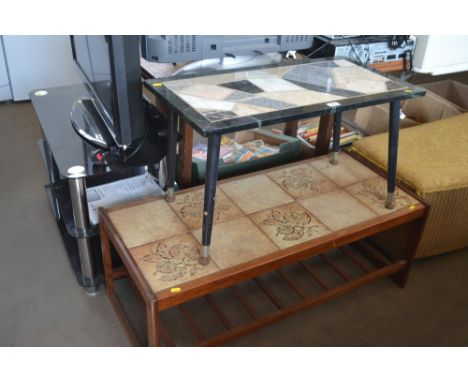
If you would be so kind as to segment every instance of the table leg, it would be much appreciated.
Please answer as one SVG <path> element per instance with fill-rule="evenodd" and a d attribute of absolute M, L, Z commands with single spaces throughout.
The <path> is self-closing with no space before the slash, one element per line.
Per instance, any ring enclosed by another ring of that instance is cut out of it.
<path fill-rule="evenodd" d="M 406 285 L 414 258 L 420 242 L 423 233 L 427 218 L 427 210 L 425 216 L 417 220 L 412 222 L 412 226 L 404 252 L 404 257 L 407 262 L 405 269 L 395 275 L 393 279 L 399 287 L 404 288 Z"/>
<path fill-rule="evenodd" d="M 176 171 L 177 143 L 177 117 L 173 110 L 169 109 L 167 115 L 167 142 L 168 146 L 167 151 L 167 176 L 166 189 L 167 187 L 166 200 L 170 202 L 174 201 L 174 188 Z"/>
<path fill-rule="evenodd" d="M 192 182 L 192 160 L 193 138 L 194 131 L 191 125 L 185 121 L 181 119 L 179 123 L 179 131 L 181 138 L 178 144 L 178 148 L 177 167 L 176 176 L 177 184 L 182 188 L 186 187 L 190 187 Z"/>
<path fill-rule="evenodd" d="M 334 116 L 333 135 L 333 144 L 330 163 L 333 165 L 338 165 L 339 163 L 339 159 L 340 141 L 341 119 L 342 115 L 341 112 L 337 112 Z"/>
<path fill-rule="evenodd" d="M 148 346 L 152 347 L 155 346 L 160 346 L 160 321 L 159 314 L 156 301 L 151 301 L 146 304 L 147 316 L 148 343 Z"/>
<path fill-rule="evenodd" d="M 202 255 L 199 262 L 204 265 L 208 264 L 210 260 L 210 249 L 214 211 L 218 170 L 219 153 L 220 149 L 221 135 L 216 135 L 208 137 L 208 144 L 207 161 L 205 177 L 205 188 L 204 201 L 203 216 L 202 239 Z"/>
<path fill-rule="evenodd" d="M 333 114 L 328 114 L 320 117 L 319 127 L 317 135 L 317 139 L 315 152 L 315 156 L 319 156 L 327 154 L 329 151 L 329 147 L 332 134 L 333 126 Z"/>
<path fill-rule="evenodd" d="M 296 137 L 298 129 L 299 121 L 295 120 L 296 121 L 290 121 L 285 124 L 284 134 L 292 137 Z"/>
<path fill-rule="evenodd" d="M 389 209 L 395 208 L 395 198 L 396 180 L 397 160 L 398 148 L 399 132 L 400 110 L 400 101 L 392 101 L 390 104 L 389 135 L 388 148 L 388 170 L 387 193 L 387 197 L 385 207 Z"/>

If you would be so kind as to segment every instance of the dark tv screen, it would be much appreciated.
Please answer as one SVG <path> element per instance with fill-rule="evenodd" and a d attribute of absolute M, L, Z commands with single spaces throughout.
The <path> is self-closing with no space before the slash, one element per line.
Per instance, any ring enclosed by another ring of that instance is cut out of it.
<path fill-rule="evenodd" d="M 74 36 L 75 59 L 82 72 L 86 77 L 88 83 L 93 87 L 94 91 L 104 107 L 108 118 L 112 121 L 112 85 L 111 66 L 109 50 L 109 44 L 105 36 L 102 35 L 98 36 Z"/>
<path fill-rule="evenodd" d="M 73 56 L 85 85 L 99 114 L 116 142 L 120 146 L 128 146 L 145 136 L 145 127 L 142 94 L 139 46 L 139 36 L 75 35 L 71 37 Z"/>

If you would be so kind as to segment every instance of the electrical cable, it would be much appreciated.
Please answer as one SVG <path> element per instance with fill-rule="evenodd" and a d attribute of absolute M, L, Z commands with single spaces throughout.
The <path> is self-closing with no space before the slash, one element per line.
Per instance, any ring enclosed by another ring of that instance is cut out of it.
<path fill-rule="evenodd" d="M 389 40 L 388 45 L 390 49 L 395 50 L 399 48 L 404 48 L 406 45 L 408 41 L 410 36 L 408 35 L 393 35 Z"/>

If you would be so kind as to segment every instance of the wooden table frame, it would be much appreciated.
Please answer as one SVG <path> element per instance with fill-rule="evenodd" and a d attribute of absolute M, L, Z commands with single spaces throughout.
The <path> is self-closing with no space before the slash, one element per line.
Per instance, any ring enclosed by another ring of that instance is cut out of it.
<path fill-rule="evenodd" d="M 161 312 L 177 306 L 187 324 L 195 334 L 199 345 L 218 345 L 292 314 L 298 311 L 323 302 L 385 277 L 390 277 L 401 287 L 405 287 L 414 256 L 425 222 L 428 206 L 424 201 L 410 209 L 403 209 L 321 237 L 285 250 L 280 250 L 272 254 L 182 284 L 177 289 L 167 289 L 154 293 L 140 271 L 112 222 L 106 210 L 100 209 L 100 229 L 107 294 L 117 315 L 125 330 L 132 345 L 141 345 L 116 293 L 114 281 L 127 276 L 145 304 L 147 321 L 148 342 L 149 346 L 159 346 L 162 342 L 167 345 L 173 345 L 172 341 L 161 324 L 160 316 Z M 363 240 L 383 231 L 407 223 L 412 223 L 410 239 L 405 249 L 403 259 L 392 261 L 367 242 Z M 185 308 L 184 303 L 202 297 L 206 300 L 227 331 L 212 338 L 207 338 Z M 229 287 L 253 319 L 245 325 L 234 327 L 218 305 L 211 293 Z M 235 285 L 246 280 L 253 280 L 279 310 L 261 318 L 245 297 L 236 290 Z M 285 306 L 261 279 L 261 275 L 275 271 L 302 300 L 293 306 Z M 288 279 L 282 268 L 291 264 L 298 264 L 325 290 L 317 296 L 307 296 L 302 292 L 293 279 Z M 306 259 L 319 256 L 346 282 L 334 288 L 328 288 L 304 262 Z M 324 255 L 327 251 L 340 248 L 344 254 L 365 271 L 365 275 L 352 279 Z M 349 248 L 349 243 L 357 247 L 378 269 L 370 269 L 363 264 Z M 123 262 L 123 267 L 115 269 L 112 262 L 112 247 Z M 131 205 L 147 202 L 147 200 L 131 203 Z"/>

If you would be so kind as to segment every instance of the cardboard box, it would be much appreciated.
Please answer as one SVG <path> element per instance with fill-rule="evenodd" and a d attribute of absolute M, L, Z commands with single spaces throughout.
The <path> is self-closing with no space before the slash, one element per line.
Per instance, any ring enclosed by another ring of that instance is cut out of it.
<path fill-rule="evenodd" d="M 420 85 L 455 105 L 461 112 L 468 112 L 468 85 L 452 80 L 442 80 L 444 81 L 439 81 Z"/>
<path fill-rule="evenodd" d="M 320 122 L 320 118 L 310 118 L 312 119 L 302 120 L 299 123 L 298 133 L 297 136 L 301 141 L 304 144 L 315 151 L 315 147 L 317 136 L 315 133 L 311 140 L 306 138 L 303 134 L 309 129 L 315 129 L 317 134 Z M 341 134 L 340 147 L 344 147 L 350 145 L 353 141 L 361 138 L 362 134 L 359 130 L 355 129 L 348 125 L 343 121 L 340 127 L 346 131 Z M 330 142 L 330 151 L 332 147 L 333 136 Z M 342 135 L 345 134 L 345 136 Z"/>
<path fill-rule="evenodd" d="M 405 128 L 442 119 L 461 114 L 459 108 L 450 102 L 430 91 L 427 91 L 426 96 L 408 100 L 402 102 L 401 110 L 404 114 L 404 118 L 400 119 L 400 128 Z M 365 135 L 373 135 L 388 131 L 389 123 L 389 105 L 385 104 L 363 108 L 343 113 L 343 119 L 352 126 L 356 128 Z"/>
<path fill-rule="evenodd" d="M 243 131 L 235 133 L 234 140 L 239 143 L 243 143 L 259 139 L 268 144 L 279 146 L 279 152 L 276 154 L 243 162 L 225 164 L 220 158 L 218 169 L 218 178 L 220 179 L 235 176 L 276 166 L 294 161 L 299 160 L 301 155 L 301 144 L 299 139 L 281 134 L 275 133 L 265 129 L 252 129 L 254 130 Z M 206 167 L 206 161 L 195 157 L 192 157 L 192 184 L 196 184 L 204 182 Z"/>

